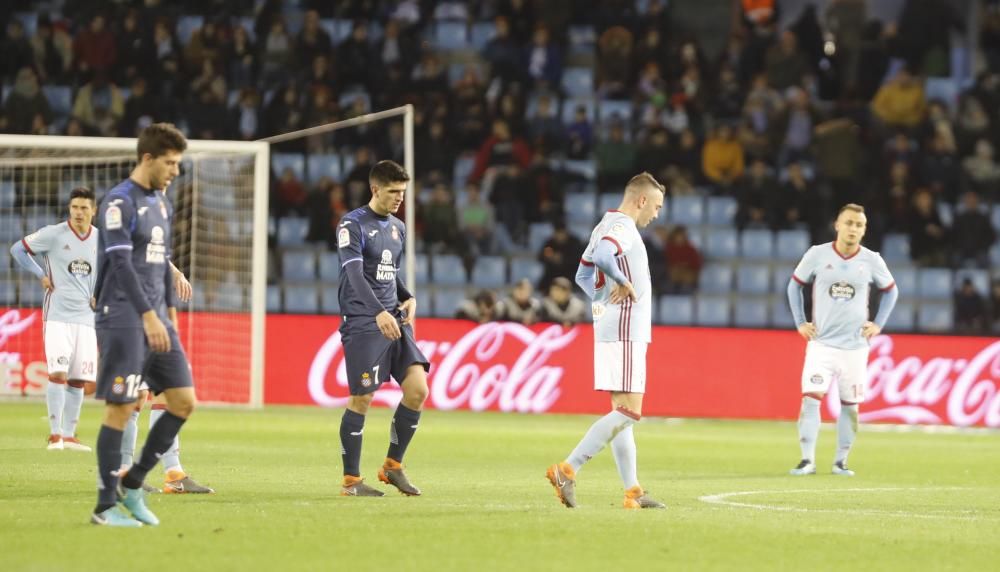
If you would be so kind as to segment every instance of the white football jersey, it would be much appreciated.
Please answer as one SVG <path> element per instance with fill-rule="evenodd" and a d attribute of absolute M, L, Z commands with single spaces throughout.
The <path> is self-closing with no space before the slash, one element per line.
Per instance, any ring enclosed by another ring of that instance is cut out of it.
<path fill-rule="evenodd" d="M 52 282 L 54 290 L 46 296 L 43 312 L 45 320 L 94 326 L 94 312 L 90 305 L 96 283 L 98 231 L 95 226 L 90 226 L 90 232 L 85 236 L 78 235 L 67 221 L 58 224 L 46 226 L 23 239 L 23 243 L 30 254 L 43 257 L 43 269 Z"/>
<path fill-rule="evenodd" d="M 609 300 L 612 287 L 609 280 L 600 269 L 596 269 L 594 298 L 592 302 L 595 341 L 602 342 L 614 341 L 651 342 L 652 301 L 653 297 L 648 259 L 645 245 L 633 219 L 617 210 L 607 212 L 594 229 L 581 260 L 593 264 L 593 252 L 600 242 L 606 240 L 615 245 L 617 254 L 615 258 L 619 268 L 635 289 L 638 299 L 620 304 L 610 304 Z"/>

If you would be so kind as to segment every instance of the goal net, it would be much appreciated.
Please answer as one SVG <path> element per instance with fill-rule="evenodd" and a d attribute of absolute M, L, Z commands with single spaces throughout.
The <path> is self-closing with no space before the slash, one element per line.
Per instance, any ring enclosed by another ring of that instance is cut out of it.
<path fill-rule="evenodd" d="M 166 192 L 174 207 L 173 263 L 186 274 L 195 289 L 191 303 L 179 305 L 178 329 L 191 363 L 200 401 L 255 406 L 262 404 L 267 249 L 268 143 L 190 140 L 180 173 Z M 43 394 L 47 378 L 41 320 L 44 293 L 36 277 L 18 267 L 9 253 L 12 244 L 41 227 L 67 220 L 69 193 L 80 185 L 94 190 L 99 200 L 113 187 L 128 177 L 135 164 L 135 139 L 0 135 L 0 384 L 0 394 Z"/>

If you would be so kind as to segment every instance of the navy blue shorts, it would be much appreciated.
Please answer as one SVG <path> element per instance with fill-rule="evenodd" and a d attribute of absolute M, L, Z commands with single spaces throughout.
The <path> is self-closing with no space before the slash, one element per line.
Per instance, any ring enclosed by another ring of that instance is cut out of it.
<path fill-rule="evenodd" d="M 414 364 L 421 364 L 425 371 L 429 371 L 429 362 L 416 345 L 411 325 L 401 326 L 402 337 L 395 341 L 387 339 L 379 331 L 358 333 L 341 332 L 350 395 L 365 395 L 373 392 L 391 377 L 400 384 L 404 381 L 407 369 Z"/>
<path fill-rule="evenodd" d="M 149 348 L 143 328 L 96 328 L 99 355 L 96 396 L 111 403 L 131 403 L 137 401 L 140 384 L 144 381 L 155 395 L 167 389 L 187 387 L 194 387 L 190 367 L 176 330 L 168 326 L 172 349 L 166 353 L 152 352 Z"/>

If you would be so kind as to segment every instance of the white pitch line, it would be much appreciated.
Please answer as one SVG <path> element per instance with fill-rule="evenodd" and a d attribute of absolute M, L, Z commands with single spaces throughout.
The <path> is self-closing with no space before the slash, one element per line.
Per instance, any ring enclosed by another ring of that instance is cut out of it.
<path fill-rule="evenodd" d="M 885 487 L 883 488 L 854 488 L 832 489 L 765 490 L 739 491 L 700 496 L 698 500 L 706 503 L 731 507 L 784 512 L 825 513 L 850 514 L 854 515 L 863 514 L 878 516 L 894 516 L 910 518 L 972 520 L 998 520 L 993 518 L 988 518 L 971 511 L 962 511 L 970 514 L 941 514 L 919 513 L 904 511 L 889 511 L 858 509 L 820 509 L 742 502 L 727 500 L 733 497 L 743 497 L 762 494 L 783 494 L 861 492 L 922 491 L 936 491 L 963 490 L 963 487 Z"/>

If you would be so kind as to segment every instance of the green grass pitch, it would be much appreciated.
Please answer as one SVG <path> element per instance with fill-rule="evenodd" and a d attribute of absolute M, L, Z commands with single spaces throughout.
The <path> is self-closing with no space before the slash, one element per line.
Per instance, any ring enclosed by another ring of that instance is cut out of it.
<path fill-rule="evenodd" d="M 95 500 L 94 454 L 45 450 L 44 404 L 0 402 L 0 570 L 169 570 L 176 572 L 203 570 L 384 570 L 601 570 L 995 570 L 1000 560 L 1000 434 L 861 431 L 850 465 L 859 473 L 851 479 L 828 474 L 836 437 L 830 426 L 821 431 L 817 476 L 787 477 L 799 454 L 792 423 L 645 420 L 636 428 L 641 482 L 653 495 L 669 504 L 666 511 L 627 511 L 621 508 L 621 485 L 607 449 L 580 472 L 577 495 L 582 507 L 571 511 L 560 506 L 543 474 L 547 465 L 564 457 L 594 419 L 589 416 L 536 416 L 432 411 L 425 414 L 407 458 L 409 476 L 425 491 L 422 497 L 347 498 L 339 496 L 339 411 L 277 407 L 254 411 L 201 408 L 184 431 L 181 458 L 191 475 L 217 489 L 215 496 L 155 495 L 149 502 L 164 524 L 156 528 L 125 530 L 91 526 L 86 521 Z M 386 449 L 390 412 L 379 408 L 368 415 L 362 468 L 371 483 Z M 88 403 L 79 433 L 92 445 L 101 409 Z M 150 480 L 163 478 L 158 467 Z"/>

